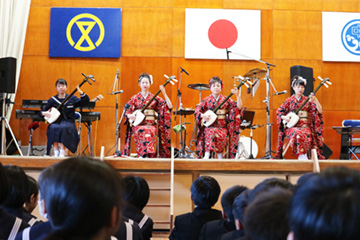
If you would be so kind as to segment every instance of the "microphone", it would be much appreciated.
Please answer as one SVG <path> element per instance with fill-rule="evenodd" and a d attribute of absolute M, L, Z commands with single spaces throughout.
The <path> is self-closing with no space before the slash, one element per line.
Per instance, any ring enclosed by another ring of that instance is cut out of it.
<path fill-rule="evenodd" d="M 111 95 L 113 95 L 120 94 L 124 92 L 123 90 L 119 90 L 121 91 L 116 91 L 111 93 Z"/>
<path fill-rule="evenodd" d="M 34 122 L 33 122 L 28 126 L 28 130 L 34 129 L 32 130 L 34 130 L 38 128 L 39 127 L 39 123 L 36 121 Z"/>
<path fill-rule="evenodd" d="M 285 90 L 281 92 L 277 92 L 273 95 L 279 95 L 287 93 L 287 90 Z"/>
<path fill-rule="evenodd" d="M 186 73 L 188 76 L 189 74 L 186 70 L 181 67 L 180 66 L 181 71 Z"/>
<path fill-rule="evenodd" d="M 232 52 L 227 49 L 229 48 L 226 48 L 227 58 L 229 61 L 229 53 L 230 53 Z"/>

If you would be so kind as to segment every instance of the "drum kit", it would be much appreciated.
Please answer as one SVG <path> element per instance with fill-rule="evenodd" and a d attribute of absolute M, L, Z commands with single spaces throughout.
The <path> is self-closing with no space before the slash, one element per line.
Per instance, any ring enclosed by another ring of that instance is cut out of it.
<path fill-rule="evenodd" d="M 188 108 L 183 109 L 180 103 L 181 108 L 173 113 L 179 117 L 184 116 L 184 123 L 177 125 L 173 128 L 176 133 L 180 133 L 180 148 L 176 157 L 181 158 L 193 158 L 197 157 L 195 153 L 191 150 L 191 146 L 193 142 L 196 142 L 196 138 L 197 130 L 196 124 L 194 124 L 194 128 L 192 134 L 191 140 L 189 146 L 186 146 L 186 125 L 191 123 L 186 122 L 186 115 L 194 115 L 194 109 Z M 264 125 L 252 125 L 252 120 L 246 119 L 246 112 L 244 115 L 244 120 L 240 128 L 241 130 L 250 129 L 250 138 L 245 136 L 240 136 L 239 141 L 238 150 L 235 159 L 252 159 L 257 157 L 258 151 L 258 146 L 256 142 L 252 137 L 253 133 L 253 130 L 263 126 Z M 266 75 L 267 71 L 262 69 L 257 68 L 251 70 L 243 76 L 246 78 L 256 81 L 260 78 L 262 78 Z M 188 88 L 199 91 L 199 102 L 201 102 L 201 92 L 206 90 L 210 90 L 209 84 L 199 83 L 194 83 L 187 86 Z M 251 112 L 253 117 L 255 112 Z"/>

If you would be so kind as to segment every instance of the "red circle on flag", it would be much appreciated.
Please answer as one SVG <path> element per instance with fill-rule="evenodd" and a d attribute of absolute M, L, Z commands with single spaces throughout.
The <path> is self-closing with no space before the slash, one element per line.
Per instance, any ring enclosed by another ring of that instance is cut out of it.
<path fill-rule="evenodd" d="M 231 21 L 223 19 L 221 19 L 212 23 L 208 31 L 208 36 L 211 43 L 216 47 L 221 49 L 225 49 L 230 47 L 234 45 L 237 40 L 238 36 L 238 32 L 236 27 Z"/>

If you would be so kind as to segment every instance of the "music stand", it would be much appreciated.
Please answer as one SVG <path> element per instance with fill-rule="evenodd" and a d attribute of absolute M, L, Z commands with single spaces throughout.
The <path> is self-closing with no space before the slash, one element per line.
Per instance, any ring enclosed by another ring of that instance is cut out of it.
<path fill-rule="evenodd" d="M 250 144 L 252 145 L 252 130 L 251 128 L 255 113 L 254 111 L 250 111 L 244 110 L 243 116 L 243 120 L 241 124 L 240 123 L 240 128 L 241 130 L 245 130 L 246 128 L 250 128 L 251 130 L 251 140 Z M 240 140 L 240 135 L 239 137 L 237 153 L 235 159 L 239 159 L 243 156 L 246 158 L 250 158 L 251 155 L 252 157 L 252 146 L 250 146 L 250 155 L 246 150 L 246 149 L 244 145 Z"/>

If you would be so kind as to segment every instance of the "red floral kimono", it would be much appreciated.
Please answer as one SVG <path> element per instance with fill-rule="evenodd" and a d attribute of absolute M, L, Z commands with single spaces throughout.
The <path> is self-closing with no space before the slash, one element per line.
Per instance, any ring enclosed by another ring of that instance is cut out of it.
<path fill-rule="evenodd" d="M 145 119 L 142 123 L 137 126 L 131 126 L 127 118 L 126 117 L 125 123 L 127 126 L 125 141 L 125 146 L 122 154 L 129 156 L 131 147 L 131 135 L 134 136 L 135 143 L 138 156 L 144 156 L 145 154 L 150 157 L 156 157 L 156 134 L 159 138 L 159 156 L 163 158 L 169 158 L 171 153 L 170 154 L 171 136 L 170 138 L 171 130 L 171 109 L 169 109 L 165 101 L 161 98 L 157 96 L 147 108 L 154 110 L 157 114 L 157 120 L 149 120 Z M 130 101 L 125 106 L 126 114 L 131 114 L 136 110 L 141 108 L 155 95 L 149 93 L 145 99 L 140 91 L 139 93 L 131 97 Z M 157 124 L 158 125 L 157 132 L 156 129 Z"/>
<path fill-rule="evenodd" d="M 236 155 L 239 137 L 239 127 L 240 127 L 242 111 L 237 108 L 237 103 L 231 99 L 227 100 L 220 109 L 223 110 L 227 110 L 227 115 L 225 119 L 217 119 L 210 127 L 206 127 L 201 125 L 202 117 L 201 119 L 201 114 L 206 112 L 208 110 L 212 110 L 216 108 L 226 97 L 222 95 L 216 100 L 212 93 L 211 95 L 205 98 L 201 103 L 196 106 L 195 111 L 195 119 L 198 126 L 197 139 L 196 145 L 200 157 L 203 157 L 205 152 L 209 151 L 210 152 L 222 153 L 224 150 L 226 145 L 229 141 L 229 157 L 234 159 Z"/>
<path fill-rule="evenodd" d="M 299 121 L 293 128 L 286 128 L 282 122 L 281 116 L 286 115 L 290 112 L 295 112 L 303 103 L 308 97 L 302 95 L 299 102 L 294 95 L 285 100 L 283 104 L 278 108 L 277 113 L 277 122 L 279 127 L 278 138 L 278 146 L 276 156 L 278 158 L 283 158 L 282 155 L 283 149 L 284 137 L 288 138 L 292 149 L 292 153 L 295 157 L 301 154 L 307 154 L 308 150 L 316 147 L 319 160 L 320 159 L 324 159 L 321 148 L 323 145 L 323 116 L 318 111 L 315 104 L 309 101 L 304 106 L 301 111 L 308 111 L 308 120 L 302 120 L 301 117 Z"/>

